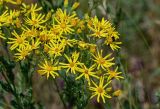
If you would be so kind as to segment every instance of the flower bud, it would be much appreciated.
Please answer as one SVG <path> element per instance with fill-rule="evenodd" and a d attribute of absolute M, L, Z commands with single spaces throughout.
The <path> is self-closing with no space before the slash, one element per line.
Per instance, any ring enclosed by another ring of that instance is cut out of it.
<path fill-rule="evenodd" d="M 75 2 L 72 6 L 72 8 L 70 9 L 74 10 L 79 6 L 79 2 Z"/>

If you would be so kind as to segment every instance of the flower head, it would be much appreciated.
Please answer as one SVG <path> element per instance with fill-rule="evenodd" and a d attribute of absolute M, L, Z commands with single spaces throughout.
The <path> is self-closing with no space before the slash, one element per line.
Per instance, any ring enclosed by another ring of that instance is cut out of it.
<path fill-rule="evenodd" d="M 53 40 L 48 44 L 49 50 L 48 52 L 50 56 L 54 56 L 55 57 L 63 55 L 60 53 L 63 53 L 64 49 L 64 47 L 63 43 L 59 42 L 56 42 Z"/>
<path fill-rule="evenodd" d="M 78 72 L 82 73 L 77 77 L 76 76 L 76 80 L 79 79 L 84 76 L 86 80 L 87 80 L 89 85 L 90 85 L 90 77 L 99 78 L 96 74 L 95 70 L 94 72 L 95 66 L 93 65 L 89 68 L 88 69 L 85 65 L 81 65 L 82 67 L 83 68 L 78 68 Z"/>
<path fill-rule="evenodd" d="M 38 7 L 37 3 L 29 5 L 28 5 L 24 3 L 22 3 L 21 11 L 23 14 L 24 12 L 27 17 L 30 13 L 36 12 L 40 12 L 38 11 L 42 10 L 42 7 Z"/>
<path fill-rule="evenodd" d="M 0 16 L 0 26 L 7 24 L 6 21 L 7 23 L 7 18 L 9 15 L 8 10 L 4 11 Z"/>
<path fill-rule="evenodd" d="M 65 9 L 64 12 L 60 9 L 58 9 L 55 16 L 55 20 L 57 24 L 55 26 L 60 32 L 61 30 L 61 34 L 64 34 L 62 33 L 67 34 L 73 33 L 74 29 L 72 27 L 71 20 L 75 18 L 76 14 L 74 13 L 71 15 L 67 14 L 67 12 Z"/>
<path fill-rule="evenodd" d="M 10 41 L 6 42 L 13 45 L 10 46 L 11 51 L 12 50 L 13 50 L 18 47 L 20 48 L 28 44 L 28 40 L 27 42 L 26 38 L 23 33 L 20 35 L 18 35 L 16 31 L 13 31 L 12 35 L 16 37 L 14 38 L 9 38 Z"/>
<path fill-rule="evenodd" d="M 117 66 L 115 70 L 110 70 L 108 69 L 107 77 L 108 79 L 107 78 L 108 81 L 112 79 L 113 78 L 118 79 L 116 80 L 123 79 L 124 79 L 124 77 L 119 75 L 123 72 L 118 72 L 118 70 L 117 72 L 118 68 Z"/>
<path fill-rule="evenodd" d="M 48 79 L 50 75 L 54 78 L 57 76 L 58 76 L 60 75 L 56 72 L 61 69 L 59 68 L 61 67 L 57 66 L 57 62 L 53 64 L 52 62 L 45 60 L 44 59 L 44 63 L 43 61 L 41 65 L 39 65 L 40 69 L 38 71 L 39 74 L 42 75 L 46 75 L 47 76 L 47 80 Z"/>
<path fill-rule="evenodd" d="M 110 54 L 109 54 L 104 57 L 102 55 L 102 49 L 101 52 L 98 51 L 97 55 L 93 55 L 92 53 L 93 58 L 94 57 L 93 61 L 95 61 L 95 64 L 98 65 L 97 69 L 100 69 L 100 67 L 105 70 L 105 69 L 110 67 L 115 64 L 112 62 L 110 62 L 114 60 L 114 58 L 106 59 L 108 58 L 112 55 Z"/>
<path fill-rule="evenodd" d="M 95 97 L 96 95 L 97 97 L 97 102 L 100 102 L 100 96 L 105 104 L 105 98 L 111 98 L 111 97 L 108 93 L 107 95 L 108 90 L 109 92 L 111 88 L 106 88 L 110 83 L 112 81 L 108 81 L 105 85 L 104 82 L 104 77 L 100 77 L 99 84 L 98 86 L 93 80 L 92 82 L 94 86 L 95 87 L 90 86 L 89 88 L 92 92 L 93 91 L 91 98 Z"/>
<path fill-rule="evenodd" d="M 117 42 L 113 40 L 113 37 L 107 37 L 104 43 L 105 44 L 110 46 L 112 50 L 116 50 L 120 48 L 119 45 L 123 43 L 121 42 Z"/>
<path fill-rule="evenodd" d="M 41 43 L 39 39 L 32 39 L 31 42 L 31 49 L 33 49 L 31 50 L 38 49 L 40 44 Z"/>
<path fill-rule="evenodd" d="M 42 24 L 46 22 L 46 19 L 44 19 L 45 17 L 45 15 L 36 13 L 37 12 L 33 12 L 31 13 L 31 17 L 30 19 L 27 15 L 27 19 L 26 17 L 25 22 L 29 25 L 36 27 L 38 27 L 43 28 Z"/>
<path fill-rule="evenodd" d="M 65 68 L 67 68 L 67 72 L 72 71 L 70 72 L 75 74 L 79 67 L 77 66 L 83 64 L 78 61 L 79 55 L 79 53 L 75 52 L 71 55 L 73 56 L 69 58 L 65 53 L 64 55 L 68 62 L 67 64 L 65 63 L 59 63 L 63 66 L 60 67 Z"/>
<path fill-rule="evenodd" d="M 110 23 L 104 20 L 104 18 L 101 20 L 103 21 L 99 21 L 97 17 L 96 16 L 90 20 L 88 20 L 88 27 L 92 32 L 93 33 L 89 35 L 91 36 L 100 38 L 105 37 L 106 37 L 108 33 L 106 28 L 110 26 Z"/>
<path fill-rule="evenodd" d="M 29 55 L 31 50 L 31 46 L 29 45 L 25 45 L 27 46 L 24 46 L 20 48 L 17 49 L 17 51 L 19 52 L 15 53 L 15 57 L 17 61 L 21 60 L 25 60 L 23 59 L 27 58 L 25 57 Z"/>

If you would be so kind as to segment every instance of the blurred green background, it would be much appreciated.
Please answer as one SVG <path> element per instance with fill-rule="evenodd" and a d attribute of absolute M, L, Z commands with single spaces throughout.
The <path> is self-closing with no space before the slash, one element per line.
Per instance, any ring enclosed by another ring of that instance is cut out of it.
<path fill-rule="evenodd" d="M 90 13 L 91 16 L 97 15 L 100 18 L 104 17 L 112 22 L 120 34 L 120 39 L 123 43 L 121 47 L 120 51 L 117 52 L 118 56 L 116 59 L 117 62 L 120 66 L 125 78 L 120 84 L 115 83 L 113 87 L 120 87 L 122 90 L 122 95 L 119 97 L 112 100 L 108 100 L 106 104 L 99 104 L 94 101 L 90 101 L 86 108 L 89 109 L 160 109 L 160 0 L 68 0 L 72 3 L 76 1 L 80 2 L 80 5 L 77 11 L 80 16 L 84 15 L 86 13 Z M 33 94 L 37 101 L 42 103 L 46 109 L 63 109 L 63 106 L 57 94 L 54 86 L 53 86 L 51 81 L 47 81 L 46 79 L 41 77 L 35 73 L 33 76 Z M 44 7 L 44 11 L 48 11 L 52 8 L 61 7 L 63 4 L 63 0 L 25 0 L 29 3 L 37 2 Z M 6 104 L 10 96 L 10 95 L 6 95 L 5 98 Z M 11 109 L 7 105 L 4 109 Z"/>

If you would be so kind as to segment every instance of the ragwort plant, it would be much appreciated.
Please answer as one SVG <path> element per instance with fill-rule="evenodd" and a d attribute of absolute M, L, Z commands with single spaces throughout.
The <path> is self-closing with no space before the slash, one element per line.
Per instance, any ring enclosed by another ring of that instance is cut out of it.
<path fill-rule="evenodd" d="M 71 8 L 68 4 L 68 0 L 64 0 L 64 4 L 62 8 L 57 8 L 56 10 L 52 10 L 47 13 L 43 13 L 42 7 L 35 4 L 37 3 L 28 5 L 20 0 L 4 0 L 1 1 L 0 28 L 0 37 L 2 41 L 2 45 L 7 52 L 10 52 L 11 55 L 5 56 L 8 58 L 1 57 L 0 66 L 2 74 L 4 80 L 0 80 L 0 84 L 5 91 L 10 93 L 15 97 L 11 102 L 12 106 L 18 109 L 31 108 L 41 107 L 42 106 L 34 101 L 32 94 L 32 81 L 31 79 L 34 72 L 36 72 L 40 75 L 48 79 L 53 80 L 57 88 L 57 90 L 64 105 L 64 108 L 74 107 L 75 106 L 80 109 L 85 107 L 90 99 L 96 98 L 96 101 L 105 103 L 107 99 L 111 99 L 114 96 L 119 96 L 122 90 L 112 88 L 112 83 L 113 79 L 118 81 L 124 78 L 116 65 L 114 61 L 114 52 L 120 49 L 119 33 L 115 29 L 113 25 L 108 21 L 103 18 L 100 21 L 97 16 L 91 17 L 86 13 L 83 17 L 79 17 L 76 10 L 79 5 L 78 1 L 72 4 Z M 21 73 L 23 75 L 19 77 L 23 85 L 19 85 L 19 88 L 14 81 L 14 75 L 13 70 L 16 64 L 21 69 L 16 72 Z M 60 87 L 56 80 L 57 78 L 61 78 L 64 82 L 64 87 L 60 89 Z M 9 3 L 19 7 L 14 9 L 7 7 L 6 3 Z M 108 49 L 104 53 L 104 48 Z"/>

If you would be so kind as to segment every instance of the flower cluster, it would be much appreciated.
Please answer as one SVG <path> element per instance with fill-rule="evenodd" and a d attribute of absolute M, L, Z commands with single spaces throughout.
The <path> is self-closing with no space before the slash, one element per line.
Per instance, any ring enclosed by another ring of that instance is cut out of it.
<path fill-rule="evenodd" d="M 0 37 L 7 42 L 11 52 L 13 53 L 16 61 L 22 61 L 33 55 L 39 60 L 38 67 L 40 68 L 36 71 L 41 75 L 43 75 L 49 78 L 56 78 L 61 76 L 60 71 L 62 70 L 66 72 L 66 76 L 74 75 L 76 81 L 83 78 L 89 91 L 92 93 L 91 99 L 96 96 L 99 103 L 101 98 L 104 103 L 106 98 L 110 98 L 115 95 L 118 97 L 120 90 L 114 91 L 111 84 L 114 79 L 123 79 L 123 77 L 116 66 L 114 61 L 113 52 L 119 49 L 119 45 L 122 42 L 118 42 L 119 36 L 118 32 L 114 28 L 111 23 L 103 18 L 100 20 L 96 17 L 90 17 L 86 14 L 85 16 L 80 18 L 76 12 L 76 8 L 80 5 L 78 2 L 74 3 L 70 9 L 68 6 L 68 1 L 66 0 L 64 2 L 64 7 L 49 11 L 48 13 L 43 13 L 42 8 L 35 4 L 28 5 L 24 3 L 20 0 L 15 1 L 13 0 L 5 0 L 0 4 L 3 4 L 7 2 L 19 6 L 15 9 L 10 9 L 4 6 L 3 11 L 0 15 Z M 5 34 L 4 27 L 9 28 L 10 32 L 8 36 Z M 106 53 L 104 52 L 104 48 L 107 48 Z"/>

